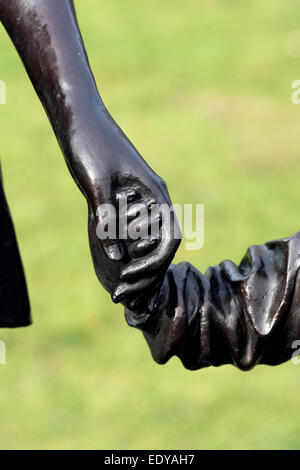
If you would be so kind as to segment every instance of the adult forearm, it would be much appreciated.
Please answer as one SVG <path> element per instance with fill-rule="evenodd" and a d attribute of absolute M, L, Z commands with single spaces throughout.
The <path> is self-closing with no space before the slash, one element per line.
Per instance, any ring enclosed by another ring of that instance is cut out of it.
<path fill-rule="evenodd" d="M 93 127 L 96 115 L 98 123 L 107 120 L 105 109 L 102 101 L 98 93 L 94 78 L 90 69 L 86 53 L 76 19 L 72 0 L 0 0 L 0 17 L 22 60 L 35 89 L 46 111 L 63 152 L 72 171 L 84 179 L 92 165 L 90 161 L 83 162 L 69 146 L 79 126 L 82 130 L 81 134 L 85 135 L 85 129 Z"/>
<path fill-rule="evenodd" d="M 100 281 L 110 291 L 114 291 L 120 281 L 118 275 L 112 276 L 115 267 L 105 264 L 103 256 L 114 262 L 124 258 L 123 250 L 115 248 L 119 245 L 113 238 L 101 240 L 96 236 L 96 228 L 100 222 L 98 208 L 105 203 L 117 204 L 117 190 L 135 189 L 136 198 L 153 197 L 157 203 L 172 206 L 165 183 L 151 169 L 108 113 L 100 97 L 90 68 L 77 22 L 72 0 L 0 0 L 0 18 L 20 55 L 35 89 L 48 115 L 72 175 L 88 201 L 90 244 L 96 272 Z M 131 278 L 151 273 L 158 273 L 169 264 L 180 242 L 171 235 L 175 232 L 176 220 L 170 226 L 161 228 L 162 240 L 158 247 L 141 262 L 137 260 L 132 261 L 125 274 Z M 134 286 L 138 292 L 141 288 L 130 281 L 130 286 L 125 286 L 132 294 Z M 116 206 L 116 214 L 111 217 L 116 226 L 118 214 Z M 118 271 L 123 267 L 119 264 Z"/>

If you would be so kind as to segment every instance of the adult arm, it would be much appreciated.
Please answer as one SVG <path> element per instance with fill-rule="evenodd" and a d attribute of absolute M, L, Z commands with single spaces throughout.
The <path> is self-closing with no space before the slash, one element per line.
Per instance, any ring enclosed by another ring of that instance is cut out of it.
<path fill-rule="evenodd" d="M 174 238 L 174 225 L 162 230 L 163 236 L 161 243 L 153 252 L 142 259 L 130 261 L 118 240 L 99 240 L 96 236 L 96 227 L 99 222 L 97 210 L 101 204 L 109 203 L 116 204 L 115 193 L 117 189 L 133 189 L 142 197 L 149 195 L 153 196 L 157 203 L 171 203 L 165 183 L 153 172 L 109 114 L 100 97 L 89 64 L 76 18 L 73 2 L 69 0 L 0 0 L 0 18 L 19 54 L 35 89 L 46 111 L 73 178 L 87 199 L 89 211 L 89 231 L 91 251 L 96 272 L 100 281 L 112 293 L 119 284 L 118 280 L 123 271 L 130 281 L 119 285 L 118 292 L 124 295 L 130 289 L 131 295 L 135 293 L 135 283 L 138 278 L 145 280 L 136 284 L 138 292 L 150 284 L 151 273 L 154 282 L 158 272 L 167 268 L 172 259 L 180 241 Z M 122 299 L 120 295 L 114 297 L 116 301 Z"/>

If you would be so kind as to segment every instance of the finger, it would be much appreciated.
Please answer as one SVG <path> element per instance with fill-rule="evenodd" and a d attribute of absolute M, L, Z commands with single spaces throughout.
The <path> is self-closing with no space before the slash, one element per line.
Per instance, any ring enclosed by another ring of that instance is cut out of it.
<path fill-rule="evenodd" d="M 114 205 L 110 202 L 98 206 L 97 210 L 97 223 L 96 234 L 107 257 L 112 261 L 118 262 L 122 260 L 125 254 L 123 244 L 117 240 L 118 222 L 116 211 Z M 120 206 L 122 203 L 127 205 L 127 201 L 134 201 L 139 195 L 138 191 L 130 188 L 130 189 L 119 190 L 114 194 Z"/>
<path fill-rule="evenodd" d="M 118 231 L 119 239 L 123 240 L 127 240 L 127 227 L 128 223 L 127 218 L 128 204 L 133 203 L 139 198 L 139 190 L 132 188 L 127 189 L 120 189 L 116 191 L 115 195 L 118 206 L 118 210 L 117 227 Z"/>
<path fill-rule="evenodd" d="M 126 297 L 129 297 L 136 293 L 139 293 L 152 286 L 158 281 L 158 276 L 154 276 L 149 278 L 145 278 L 134 283 L 120 283 L 111 296 L 114 303 L 118 303 L 121 302 L 126 301 Z"/>
<path fill-rule="evenodd" d="M 127 252 L 129 256 L 131 259 L 135 259 L 140 258 L 146 255 L 155 249 L 156 246 L 158 245 L 159 241 L 158 239 L 143 239 L 145 240 L 140 240 L 136 242 L 133 242 L 127 246 Z"/>
<path fill-rule="evenodd" d="M 126 215 L 128 223 L 132 220 L 137 217 L 138 213 L 142 211 L 142 213 L 145 209 L 150 210 L 152 206 L 156 203 L 155 199 L 152 197 L 150 197 L 141 202 L 132 204 L 128 207 Z"/>
<path fill-rule="evenodd" d="M 112 261 L 117 262 L 121 261 L 124 257 L 125 252 L 123 247 L 121 243 L 117 242 L 110 244 L 110 242 L 106 243 L 108 242 L 102 244 L 104 251 L 108 258 Z"/>
<path fill-rule="evenodd" d="M 128 228 L 128 239 L 131 240 L 145 239 L 149 239 L 150 237 L 158 239 L 160 238 L 160 233 L 159 233 L 161 225 L 162 217 L 162 213 L 160 210 L 158 210 L 150 215 L 147 214 L 136 219 L 129 223 Z"/>
<path fill-rule="evenodd" d="M 125 253 L 122 244 L 118 242 L 117 237 L 117 221 L 116 212 L 114 207 L 110 202 L 105 204 L 101 204 L 97 209 L 96 218 L 96 228 L 95 228 L 97 237 L 107 257 L 112 261 L 118 262 L 122 260 Z"/>
<path fill-rule="evenodd" d="M 120 277 L 122 281 L 134 276 L 148 275 L 155 271 L 164 268 L 170 264 L 181 241 L 180 231 L 175 214 L 173 214 L 173 221 L 169 222 L 167 216 L 163 222 L 161 232 L 161 236 L 162 240 L 155 250 L 150 254 L 139 260 L 135 260 L 129 263 L 121 272 Z"/>
<path fill-rule="evenodd" d="M 115 195 L 117 203 L 118 202 L 124 201 L 130 203 L 137 199 L 139 196 L 139 191 L 136 189 L 130 188 L 128 189 L 123 189 L 117 190 Z"/>

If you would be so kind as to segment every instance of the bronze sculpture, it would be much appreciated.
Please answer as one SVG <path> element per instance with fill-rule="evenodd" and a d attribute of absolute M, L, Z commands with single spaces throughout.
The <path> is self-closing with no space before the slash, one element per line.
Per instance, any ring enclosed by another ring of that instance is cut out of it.
<path fill-rule="evenodd" d="M 242 370 L 247 370 L 258 364 L 277 365 L 291 359 L 299 343 L 300 333 L 300 231 L 292 237 L 269 242 L 264 245 L 250 247 L 239 267 L 228 259 L 215 267 L 207 269 L 205 276 L 188 263 L 173 265 L 168 269 L 162 285 L 144 305 L 136 311 L 126 310 L 125 314 L 128 324 L 142 330 L 155 360 L 163 364 L 172 356 L 178 356 L 186 368 L 193 370 L 214 365 L 233 364 Z"/>
<path fill-rule="evenodd" d="M 179 356 L 185 367 L 191 369 L 231 363 L 246 371 L 258 363 L 276 365 L 289 359 L 294 352 L 293 345 L 300 335 L 298 276 L 300 245 L 300 235 L 267 243 L 260 247 L 251 247 L 239 267 L 228 261 L 208 270 L 204 276 L 189 264 L 170 265 L 180 242 L 176 217 L 171 217 L 171 224 L 166 224 L 159 210 L 156 215 L 160 222 L 158 239 L 121 240 L 116 237 L 103 239 L 97 238 L 97 226 L 104 225 L 97 208 L 106 203 L 116 204 L 123 199 L 129 202 L 129 207 L 140 200 L 149 210 L 154 205 L 171 204 L 165 183 L 152 171 L 108 113 L 98 93 L 80 34 L 72 0 L 0 0 L 0 18 L 20 55 L 35 89 L 47 113 L 73 178 L 87 200 L 89 240 L 96 274 L 115 302 L 122 302 L 126 308 L 125 314 L 128 324 L 142 330 L 155 360 L 163 364 L 173 355 Z M 10 218 L 1 185 L 0 202 L 1 242 L 0 248 L 7 260 L 1 267 L 0 326 L 22 326 L 30 323 L 28 297 L 22 268 Z M 12 267 L 8 283 L 14 296 L 8 296 L 9 290 L 3 288 L 8 266 Z M 137 221 L 134 213 L 130 215 L 130 223 L 147 226 L 150 217 Z M 8 227 L 6 237 L 2 236 L 4 226 Z M 116 217 L 121 224 L 118 212 Z"/>
<path fill-rule="evenodd" d="M 166 186 L 162 179 L 154 173 L 111 117 L 99 95 L 89 64 L 76 19 L 73 0 L 0 0 L 0 18 L 20 56 L 36 91 L 46 111 L 73 178 L 87 200 L 89 214 L 88 219 L 91 251 L 97 276 L 103 285 L 110 291 L 123 287 L 124 295 L 130 289 L 131 296 L 154 283 L 161 274 L 159 270 L 168 267 L 180 242 L 167 234 L 156 249 L 144 258 L 145 264 L 140 264 L 138 260 L 130 260 L 119 240 L 99 240 L 96 236 L 96 227 L 98 223 L 97 209 L 101 204 L 108 203 L 116 204 L 116 195 L 118 190 L 135 189 L 138 197 L 153 196 L 158 203 L 171 204 Z M 137 277 L 146 272 L 153 272 L 151 283 L 145 276 L 129 285 L 120 286 L 119 273 L 126 265 Z M 11 322 L 11 326 L 21 326 L 24 322 Z M 28 312 L 24 312 L 24 316 L 28 316 Z"/>
<path fill-rule="evenodd" d="M 1 261 L 0 276 L 0 327 L 26 326 L 31 323 L 29 301 L 23 269 L 12 222 L 5 196 L 2 184 L 2 176 L 0 170 L 0 257 Z"/>

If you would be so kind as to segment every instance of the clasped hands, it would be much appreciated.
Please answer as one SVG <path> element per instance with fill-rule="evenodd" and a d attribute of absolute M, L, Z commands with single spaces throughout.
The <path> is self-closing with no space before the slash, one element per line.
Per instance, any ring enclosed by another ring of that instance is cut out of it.
<path fill-rule="evenodd" d="M 144 302 L 161 283 L 181 241 L 181 234 L 168 192 L 166 184 L 147 164 L 114 121 L 108 115 L 97 128 L 97 119 L 94 130 L 91 125 L 85 132 L 80 128 L 80 136 L 84 135 L 84 139 L 76 139 L 76 132 L 72 133 L 72 151 L 75 161 L 78 154 L 80 165 L 76 165 L 77 171 L 75 178 L 87 199 L 88 207 L 88 229 L 91 252 L 95 270 L 100 283 L 109 291 L 114 302 L 121 302 L 125 306 L 132 309 Z"/>

